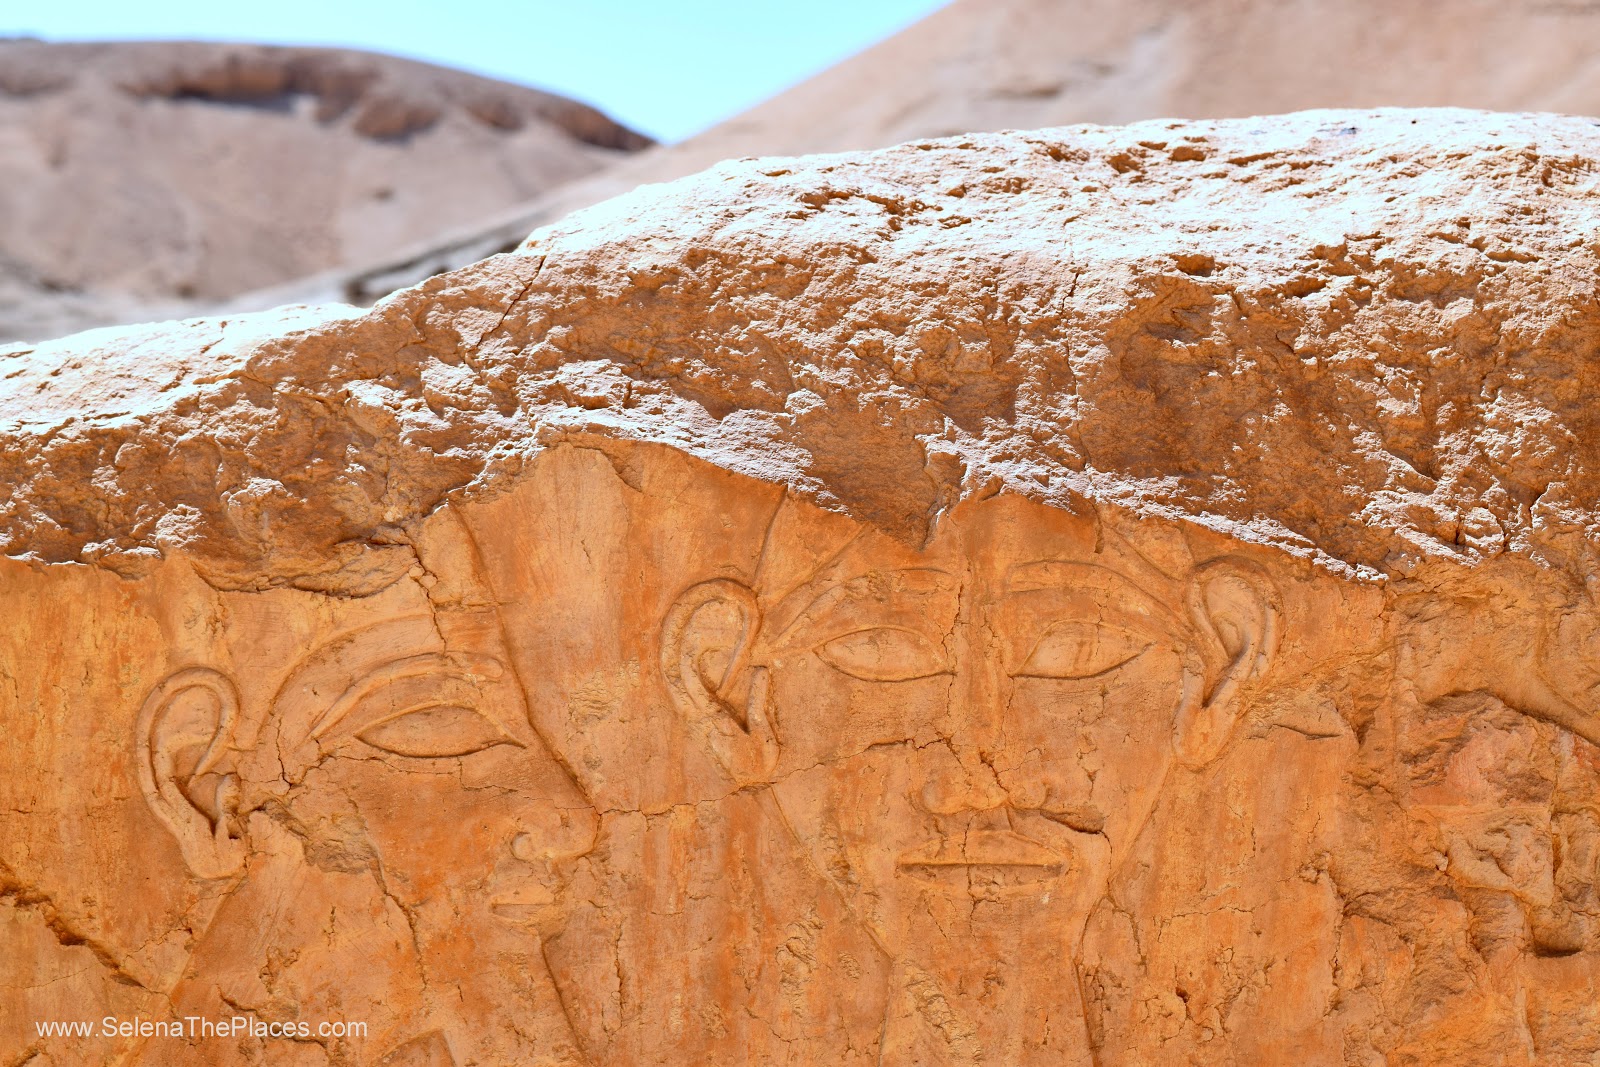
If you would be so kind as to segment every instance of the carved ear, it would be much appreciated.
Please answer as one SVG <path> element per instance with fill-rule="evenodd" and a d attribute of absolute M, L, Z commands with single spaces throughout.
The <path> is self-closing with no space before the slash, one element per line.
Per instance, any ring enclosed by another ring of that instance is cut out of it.
<path fill-rule="evenodd" d="M 226 676 L 207 668 L 190 668 L 170 676 L 147 697 L 139 716 L 137 741 L 140 784 L 151 810 L 173 835 L 191 872 L 202 878 L 223 878 L 238 872 L 245 858 L 245 844 L 229 833 L 238 793 L 237 776 L 224 767 L 240 705 L 236 688 Z"/>
<path fill-rule="evenodd" d="M 770 685 L 765 668 L 749 668 L 748 660 L 761 620 L 756 597 L 748 587 L 730 580 L 718 579 L 697 584 L 681 594 L 664 619 L 661 641 L 661 669 L 674 705 L 706 746 L 713 759 L 741 786 L 767 780 L 778 759 L 778 742 L 768 707 Z"/>
<path fill-rule="evenodd" d="M 1245 711 L 1250 685 L 1265 672 L 1275 651 L 1278 637 L 1275 589 L 1260 568 L 1241 560 L 1226 559 L 1210 562 L 1197 569 L 1191 581 L 1188 599 L 1189 612 L 1205 642 L 1206 675 L 1187 688 L 1178 719 L 1176 738 L 1177 753 L 1184 764 L 1198 769 L 1222 753 Z"/>

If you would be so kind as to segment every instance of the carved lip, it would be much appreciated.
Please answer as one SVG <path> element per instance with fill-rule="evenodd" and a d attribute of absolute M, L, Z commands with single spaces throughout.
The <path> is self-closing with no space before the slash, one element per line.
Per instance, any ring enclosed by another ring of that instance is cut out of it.
<path fill-rule="evenodd" d="M 981 871 L 1003 876 L 1010 882 L 1035 882 L 1059 876 L 1068 864 L 1065 856 L 1036 842 L 1009 831 L 989 830 L 971 832 L 959 837 L 934 839 L 900 856 L 896 864 L 901 872 L 911 876 L 931 880 L 955 871 Z"/>
<path fill-rule="evenodd" d="M 491 900 L 490 909 L 493 914 L 506 921 L 518 925 L 533 925 L 546 921 L 554 915 L 557 909 L 556 897 L 548 888 L 538 885 L 530 885 Z"/>

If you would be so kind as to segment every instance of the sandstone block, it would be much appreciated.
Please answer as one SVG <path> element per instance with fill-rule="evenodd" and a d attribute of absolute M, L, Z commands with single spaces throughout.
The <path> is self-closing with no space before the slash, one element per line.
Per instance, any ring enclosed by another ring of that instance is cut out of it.
<path fill-rule="evenodd" d="M 969 136 L 856 155 L 740 161 L 589 209 L 496 257 L 359 310 L 334 306 L 107 331 L 0 352 L 0 746 L 0 1054 L 29 1064 L 1580 1064 L 1600 1057 L 1600 609 L 1595 600 L 1596 127 L 1577 118 L 1383 110 Z"/>

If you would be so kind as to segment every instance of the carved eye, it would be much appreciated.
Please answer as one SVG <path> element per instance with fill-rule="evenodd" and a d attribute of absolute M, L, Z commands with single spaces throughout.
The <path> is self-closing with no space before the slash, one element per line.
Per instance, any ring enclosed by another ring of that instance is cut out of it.
<path fill-rule="evenodd" d="M 943 651 L 922 635 L 910 630 L 893 627 L 876 627 L 857 631 L 832 639 L 818 648 L 818 655 L 832 667 L 850 676 L 867 681 L 907 681 L 946 673 L 948 669 Z"/>
<path fill-rule="evenodd" d="M 431 758 L 463 756 L 501 744 L 515 744 L 515 740 L 478 712 L 457 705 L 435 705 L 414 710 L 362 730 L 357 736 L 365 743 L 387 752 L 408 757 Z"/>
<path fill-rule="evenodd" d="M 1117 627 L 1081 621 L 1060 623 L 1053 626 L 1040 638 L 1015 676 L 1022 677 L 1067 680 L 1084 680 L 1110 673 L 1135 659 L 1149 647 L 1149 642 Z"/>

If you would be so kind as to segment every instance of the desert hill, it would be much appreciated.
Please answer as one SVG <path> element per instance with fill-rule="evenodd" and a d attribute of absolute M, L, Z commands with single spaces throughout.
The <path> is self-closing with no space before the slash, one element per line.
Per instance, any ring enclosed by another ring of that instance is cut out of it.
<path fill-rule="evenodd" d="M 185 42 L 55 43 L 12 38 L 0 46 L 0 337 L 48 336 L 106 322 L 176 313 L 347 263 L 368 261 L 594 173 L 651 142 L 585 105 L 549 93 L 418 62 L 354 51 Z"/>
<path fill-rule="evenodd" d="M 661 146 L 506 212 L 392 255 L 251 297 L 239 307 L 259 308 L 289 301 L 346 300 L 364 304 L 428 275 L 513 247 L 533 228 L 640 185 L 679 178 L 728 158 L 866 149 L 969 132 L 1088 123 L 1117 124 L 1156 117 L 1227 118 L 1325 107 L 1440 106 L 1600 115 L 1600 4 L 1539 0 L 957 0 L 907 30 L 735 118 L 677 145 Z"/>

